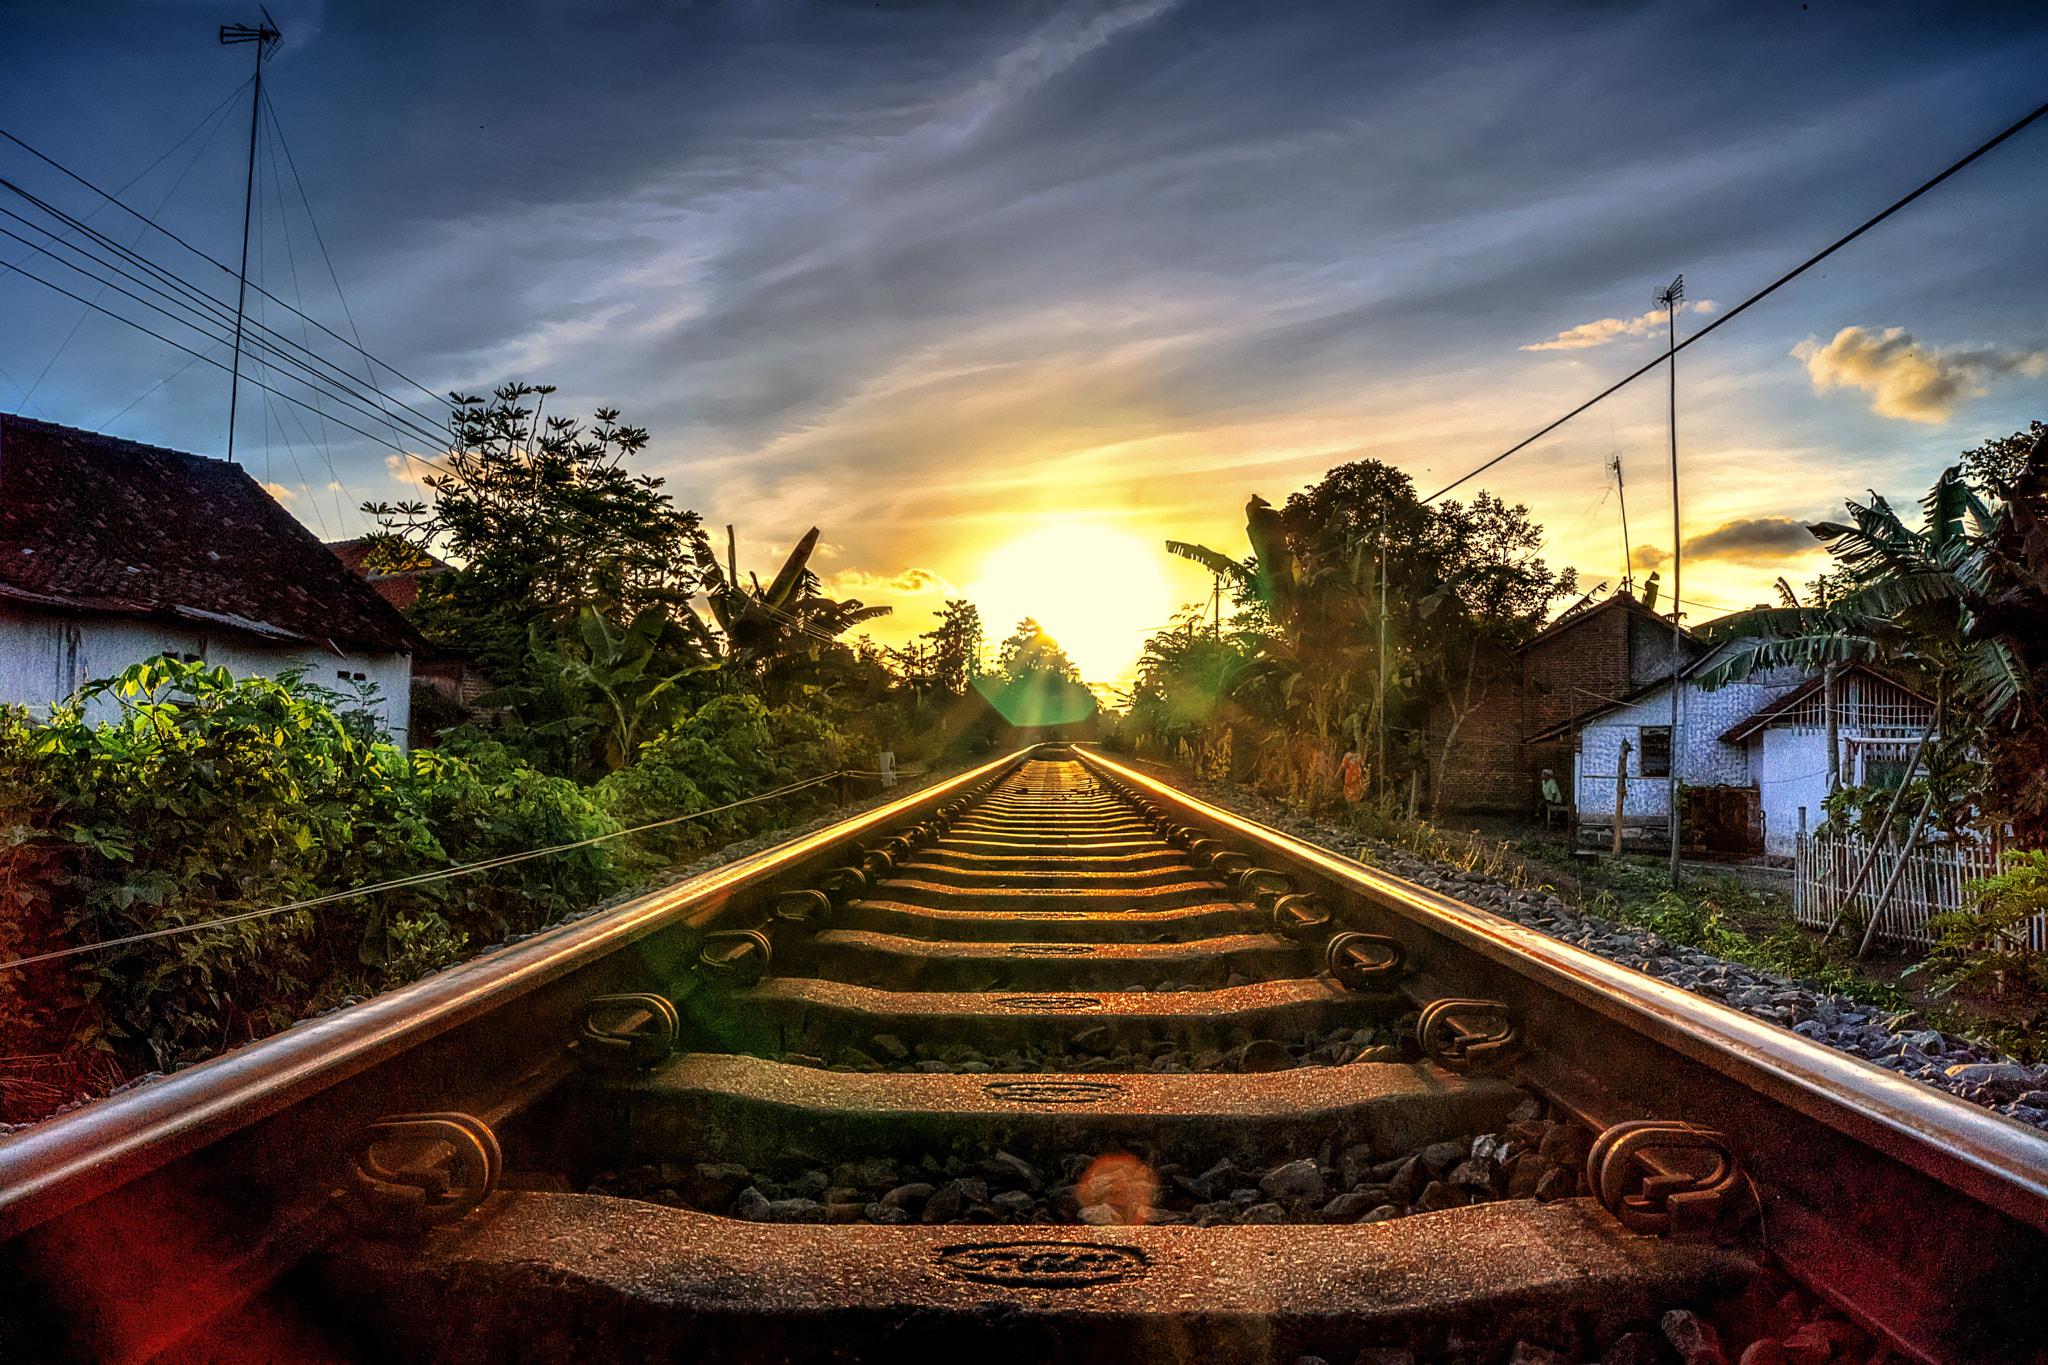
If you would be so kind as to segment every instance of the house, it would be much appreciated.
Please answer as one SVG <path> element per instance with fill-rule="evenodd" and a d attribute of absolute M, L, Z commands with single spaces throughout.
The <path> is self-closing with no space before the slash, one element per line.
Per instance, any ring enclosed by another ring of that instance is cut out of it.
<path fill-rule="evenodd" d="M 412 682 L 415 689 L 430 688 L 449 705 L 428 707 L 437 714 L 427 722 L 419 742 L 431 743 L 431 731 L 442 723 L 453 724 L 464 718 L 487 719 L 505 716 L 504 711 L 480 712 L 475 707 L 478 698 L 496 690 L 499 685 L 476 668 L 473 653 L 442 644 L 424 643 L 413 652 Z M 402 613 L 413 606 L 425 581 L 453 571 L 453 566 L 431 555 L 424 555 L 428 562 L 419 568 L 394 572 L 373 572 L 364 567 L 375 541 L 367 537 L 328 543 L 326 548 L 374 591 Z M 414 702 L 425 705 L 416 694 Z"/>
<path fill-rule="evenodd" d="M 1759 785 L 1767 852 L 1789 856 L 1794 852 L 1796 836 L 1820 825 L 1829 784 L 1828 708 L 1823 677 L 1813 675 L 1722 731 L 1717 737 L 1720 745 L 1744 751 L 1752 779 Z M 1837 734 L 1837 763 L 1841 785 L 1895 785 L 1906 778 L 1914 747 L 1935 718 L 1935 702 L 1918 692 L 1859 664 L 1840 669 L 1836 680 L 1833 723 Z"/>
<path fill-rule="evenodd" d="M 423 555 L 427 562 L 422 567 L 394 572 L 373 572 L 364 566 L 378 540 L 371 537 L 361 537 L 350 540 L 327 542 L 326 546 L 349 570 L 365 580 L 379 595 L 402 613 L 417 601 L 422 581 L 452 571 L 452 566 L 431 555 Z"/>
<path fill-rule="evenodd" d="M 1568 742 L 1572 750 L 1570 798 L 1580 830 L 1612 831 L 1619 796 L 1624 837 L 1653 833 L 1661 844 L 1669 827 L 1671 771 L 1675 756 L 1686 802 L 1687 828 L 1711 822 L 1698 818 L 1712 811 L 1712 823 L 1735 827 L 1708 845 L 1729 852 L 1763 852 L 1768 845 L 1765 831 L 1757 827 L 1756 777 L 1747 746 L 1722 743 L 1721 734 L 1800 685 L 1800 676 L 1781 672 L 1757 675 L 1710 692 L 1699 688 L 1698 679 L 1715 667 L 1738 642 L 1731 639 L 1699 655 L 1680 668 L 1678 726 L 1674 742 L 1671 677 L 1665 676 L 1533 737 L 1538 743 Z M 1731 801 L 1741 814 L 1733 819 L 1715 808 Z"/>
<path fill-rule="evenodd" d="M 1564 785 L 1572 766 L 1572 723 L 1669 676 L 1673 635 L 1672 622 L 1624 590 L 1593 604 L 1573 607 L 1510 655 L 1495 659 L 1487 670 L 1493 676 L 1478 704 L 1457 726 L 1454 740 L 1448 707 L 1433 707 L 1429 736 L 1432 780 L 1440 787 L 1441 805 L 1448 810 L 1528 812 L 1536 810 L 1539 773 L 1548 767 Z M 1687 630 L 1679 638 L 1688 663 L 1703 654 L 1707 647 Z"/>
<path fill-rule="evenodd" d="M 12 415 L 0 415 L 0 700 L 45 713 L 85 684 L 160 653 L 224 666 L 239 677 L 299 668 L 307 680 L 350 695 L 374 686 L 370 708 L 400 744 L 407 738 L 412 658 L 423 642 L 396 609 L 331 553 L 241 466 Z"/>
<path fill-rule="evenodd" d="M 1724 642 L 1682 670 L 1677 744 L 1686 844 L 1722 851 L 1792 855 L 1798 836 L 1820 825 L 1829 779 L 1825 678 L 1781 669 L 1707 692 L 1697 684 L 1739 641 Z M 1540 742 L 1566 738 L 1573 745 L 1572 800 L 1581 830 L 1612 831 L 1618 791 L 1625 790 L 1623 832 L 1653 833 L 1661 843 L 1668 825 L 1672 740 L 1671 683 L 1666 678 L 1537 737 Z M 1933 703 L 1900 683 L 1855 664 L 1837 676 L 1835 702 L 1841 784 L 1894 783 L 1902 778 L 1914 744 L 1934 715 Z"/>

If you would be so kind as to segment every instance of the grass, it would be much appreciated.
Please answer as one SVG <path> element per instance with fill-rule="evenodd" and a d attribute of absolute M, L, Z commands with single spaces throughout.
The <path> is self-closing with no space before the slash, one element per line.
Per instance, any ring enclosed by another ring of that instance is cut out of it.
<path fill-rule="evenodd" d="M 1352 822 L 1361 834 L 1465 871 L 1474 871 L 1520 889 L 1547 889 L 1559 893 L 1579 911 L 1654 932 L 1666 939 L 1751 968 L 1795 979 L 1810 989 L 1836 994 L 1885 1010 L 1904 1010 L 1910 1003 L 1899 986 L 1870 977 L 1856 964 L 1851 946 L 1840 940 L 1825 943 L 1792 921 L 1786 898 L 1756 892 L 1728 874 L 1690 875 L 1674 890 L 1664 858 L 1630 854 L 1589 863 L 1573 858 L 1570 845 L 1537 837 L 1510 841 L 1448 832 L 1428 821 L 1393 818 L 1370 810 L 1359 812 Z"/>

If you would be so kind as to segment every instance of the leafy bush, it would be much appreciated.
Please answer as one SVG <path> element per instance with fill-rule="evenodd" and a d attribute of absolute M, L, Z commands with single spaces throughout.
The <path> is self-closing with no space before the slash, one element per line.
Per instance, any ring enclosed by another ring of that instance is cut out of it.
<path fill-rule="evenodd" d="M 2028 946 L 2026 922 L 2048 910 L 2048 848 L 2007 852 L 1999 875 L 1970 883 L 1966 889 L 1978 902 L 1973 908 L 1937 915 L 1928 922 L 1938 941 L 1925 960 L 1910 970 L 1932 972 L 1937 982 L 1937 994 L 2002 987 L 2009 981 L 2036 990 L 2048 990 L 2048 958 Z"/>
<path fill-rule="evenodd" d="M 413 796 L 427 825 L 435 832 L 450 863 L 468 864 L 533 849 L 560 846 L 615 833 L 620 827 L 588 790 L 570 780 L 538 772 L 507 746 L 467 726 L 451 733 L 441 748 L 412 753 Z M 584 909 L 620 888 L 624 878 L 615 844 L 597 844 L 495 869 L 438 886 L 437 908 L 457 930 L 494 942 L 513 932 L 530 932 L 567 913 Z"/>
<path fill-rule="evenodd" d="M 17 867 L 36 862 L 35 875 L 11 878 L 16 907 L 50 946 L 99 942 L 212 920 L 388 878 L 442 861 L 442 849 L 410 797 L 411 774 L 397 749 L 369 742 L 336 711 L 337 698 L 294 677 L 234 680 L 225 670 L 158 657 L 86 687 L 38 726 L 16 712 L 0 734 L 0 794 Z M 287 1024 L 310 987 L 355 957 L 368 909 L 361 901 L 340 903 L 142 942 L 69 960 L 60 973 L 81 1004 L 68 1041 L 161 1066 L 188 1050 L 207 1051 Z M 397 910 L 419 903 L 418 893 L 400 892 L 381 903 Z"/>
<path fill-rule="evenodd" d="M 0 1056 L 108 1055 L 119 1072 L 164 1068 L 279 1029 L 318 1003 L 403 983 L 456 959 L 466 944 L 532 928 L 616 890 L 622 873 L 604 844 L 441 882 L 226 924 L 210 922 L 441 867 L 615 832 L 615 824 L 582 788 L 535 772 L 502 745 L 459 731 L 445 748 L 406 755 L 369 735 L 341 698 L 292 676 L 234 679 L 223 669 L 158 657 L 83 689 L 39 724 L 18 708 L 0 710 L 0 929 L 0 953 L 12 958 L 205 923 L 209 926 L 0 974 Z M 21 1118 L 33 1099 L 3 1075 L 0 1107 Z"/>
<path fill-rule="evenodd" d="M 606 776 L 594 789 L 597 798 L 622 826 L 635 827 L 690 813 L 716 809 L 776 787 L 834 771 L 843 766 L 845 742 L 820 716 L 793 708 L 770 709 L 752 695 L 738 694 L 712 698 L 643 747 L 637 765 Z M 821 788 L 630 836 L 634 854 L 645 865 L 688 861 L 707 849 L 817 809 L 825 794 Z"/>

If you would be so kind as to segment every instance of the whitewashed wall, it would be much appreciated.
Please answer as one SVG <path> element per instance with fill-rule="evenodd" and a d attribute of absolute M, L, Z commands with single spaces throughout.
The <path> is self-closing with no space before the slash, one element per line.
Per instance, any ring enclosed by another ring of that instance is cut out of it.
<path fill-rule="evenodd" d="M 1667 777 L 1643 777 L 1640 772 L 1641 728 L 1671 725 L 1670 690 L 1664 685 L 1629 704 L 1603 714 L 1584 729 L 1575 763 L 1577 807 L 1582 816 L 1611 816 L 1614 810 L 1616 761 L 1622 740 L 1631 746 L 1625 816 L 1667 816 L 1669 809 Z M 1677 751 L 1681 779 L 1687 786 L 1747 785 L 1755 779 L 1746 747 L 1721 743 L 1720 734 L 1793 688 L 1795 681 L 1735 683 L 1710 693 L 1685 684 Z"/>
<path fill-rule="evenodd" d="M 1766 827 L 1766 852 L 1790 857 L 1795 851 L 1800 808 L 1806 809 L 1808 831 L 1816 830 L 1824 818 L 1823 802 L 1827 792 L 1827 745 L 1825 731 L 1809 728 L 1774 727 L 1765 729 L 1749 745 L 1754 757 Z"/>
<path fill-rule="evenodd" d="M 380 689 L 371 709 L 401 747 L 408 741 L 411 655 L 350 653 L 340 657 L 324 648 L 266 644 L 252 637 L 179 624 L 118 617 L 73 617 L 0 606 L 0 702 L 23 705 L 42 716 L 89 681 L 108 678 L 156 654 L 196 655 L 212 666 L 224 666 L 235 676 L 271 676 L 290 667 L 302 667 L 306 681 L 354 697 L 357 674 Z M 92 719 L 103 719 L 115 709 L 109 704 L 95 708 Z"/>

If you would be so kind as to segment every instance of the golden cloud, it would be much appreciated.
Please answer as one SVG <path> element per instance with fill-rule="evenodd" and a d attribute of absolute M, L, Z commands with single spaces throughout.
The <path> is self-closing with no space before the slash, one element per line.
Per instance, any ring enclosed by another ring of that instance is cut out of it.
<path fill-rule="evenodd" d="M 1607 318 L 1580 325 L 1562 332 L 1550 341 L 1522 346 L 1523 351 L 1536 351 L 1581 349 L 1601 345 L 1618 338 L 1647 336 L 1666 325 L 1668 317 L 1666 310 L 1657 309 L 1634 318 Z M 1679 312 L 1710 313 L 1717 307 L 1712 300 L 1704 300 L 1692 303 L 1680 303 Z"/>
<path fill-rule="evenodd" d="M 1844 328 L 1825 346 L 1810 336 L 1790 353 L 1805 363 L 1817 394 L 1842 386 L 1863 389 L 1872 395 L 1872 411 L 1882 416 L 1932 424 L 1946 421 L 1963 399 L 1984 394 L 1988 379 L 2014 372 L 2037 378 L 2048 365 L 2048 352 L 2014 350 L 2000 347 L 1942 348 L 1922 345 L 1900 327 L 1878 333 L 1855 326 Z"/>

